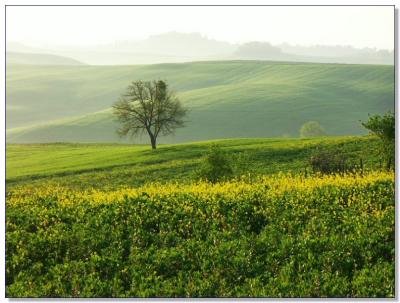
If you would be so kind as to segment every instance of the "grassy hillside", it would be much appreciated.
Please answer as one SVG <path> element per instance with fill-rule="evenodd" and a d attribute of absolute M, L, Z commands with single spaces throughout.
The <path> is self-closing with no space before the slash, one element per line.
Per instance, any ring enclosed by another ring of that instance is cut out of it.
<path fill-rule="evenodd" d="M 220 138 L 251 137 L 296 136 L 301 125 L 310 120 L 318 120 L 330 135 L 365 134 L 358 121 L 367 119 L 368 113 L 382 113 L 394 108 L 394 95 L 393 66 L 269 62 L 261 61 L 226 61 L 138 66 L 32 66 L 14 65 L 7 68 L 7 142 L 57 142 L 64 141 L 87 142 L 116 142 L 121 141 L 115 134 L 116 125 L 107 109 L 113 104 L 131 81 L 137 80 L 166 79 L 185 105 L 190 108 L 187 127 L 178 130 L 175 136 L 162 138 L 160 142 L 169 143 L 205 140 Z M 143 138 L 134 142 L 145 142 L 148 138 Z"/>
<path fill-rule="evenodd" d="M 7 64 L 12 64 L 12 65 L 16 64 L 39 65 L 81 65 L 85 63 L 83 63 L 77 60 L 67 57 L 50 54 L 25 53 L 15 52 L 7 52 L 6 55 Z"/>
<path fill-rule="evenodd" d="M 318 146 L 330 150 L 338 151 L 347 155 L 350 161 L 358 162 L 361 156 L 366 168 L 377 168 L 379 164 L 375 151 L 377 144 L 376 139 L 369 137 L 333 137 L 331 138 L 299 139 L 244 139 L 209 141 L 175 145 L 161 145 L 158 150 L 153 151 L 147 146 L 140 145 L 110 144 L 30 144 L 26 145 L 8 144 L 6 150 L 6 162 L 7 168 L 6 175 L 7 185 L 30 184 L 49 182 L 66 185 L 70 187 L 110 189 L 120 186 L 135 186 L 157 181 L 163 182 L 172 180 L 185 181 L 196 179 L 195 173 L 199 166 L 200 159 L 212 144 L 217 144 L 233 155 L 243 151 L 248 157 L 247 166 L 245 172 L 253 175 L 264 174 L 273 174 L 281 171 L 286 172 L 303 173 L 305 168 L 309 168 L 309 158 Z"/>

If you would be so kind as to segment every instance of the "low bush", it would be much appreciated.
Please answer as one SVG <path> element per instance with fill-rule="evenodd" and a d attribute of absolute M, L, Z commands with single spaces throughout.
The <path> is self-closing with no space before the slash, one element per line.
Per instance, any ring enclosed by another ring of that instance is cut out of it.
<path fill-rule="evenodd" d="M 346 168 L 346 156 L 333 152 L 323 151 L 319 151 L 310 157 L 310 163 L 312 170 L 314 173 L 318 172 L 323 174 L 336 173 L 344 172 Z"/>
<path fill-rule="evenodd" d="M 313 173 L 330 174 L 350 172 L 354 172 L 358 170 L 362 169 L 362 161 L 357 164 L 348 160 L 348 155 L 339 150 L 325 150 L 318 147 L 313 153 L 310 158 L 309 163 L 311 167 Z"/>

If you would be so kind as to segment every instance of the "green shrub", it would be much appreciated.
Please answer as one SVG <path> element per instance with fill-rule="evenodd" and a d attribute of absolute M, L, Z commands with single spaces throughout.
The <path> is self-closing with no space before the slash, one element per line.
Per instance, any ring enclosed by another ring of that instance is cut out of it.
<path fill-rule="evenodd" d="M 234 171 L 232 161 L 232 157 L 229 156 L 222 148 L 214 144 L 210 146 L 208 151 L 202 160 L 200 167 L 197 173 L 199 177 L 213 183 L 226 180 L 233 176 Z"/>

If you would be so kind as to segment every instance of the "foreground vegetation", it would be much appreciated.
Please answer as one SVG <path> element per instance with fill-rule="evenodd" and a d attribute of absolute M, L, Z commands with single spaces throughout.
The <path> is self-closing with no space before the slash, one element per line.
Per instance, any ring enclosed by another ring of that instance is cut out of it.
<path fill-rule="evenodd" d="M 229 297 L 233 296 L 276 297 L 394 297 L 394 234 L 394 174 L 387 172 L 372 172 L 364 175 L 358 175 L 311 177 L 280 175 L 260 178 L 256 181 L 237 180 L 215 185 L 203 182 L 187 185 L 176 183 L 160 186 L 156 184 L 110 191 L 69 189 L 65 187 L 29 186 L 9 190 L 7 194 L 7 221 L 6 248 L 7 294 L 11 297 L 59 296 L 64 297 L 165 297 L 184 296 Z"/>
<path fill-rule="evenodd" d="M 395 209 L 393 171 L 385 171 L 379 156 L 380 141 L 373 137 L 331 137 L 308 139 L 250 139 L 224 140 L 177 145 L 162 145 L 154 152 L 146 146 L 91 144 L 40 144 L 7 146 L 6 273 L 6 290 L 9 297 L 244 297 L 394 297 Z M 316 162 L 338 174 L 321 175 L 312 172 Z M 343 158 L 351 169 L 343 172 Z M 216 184 L 204 181 L 204 176 Z"/>

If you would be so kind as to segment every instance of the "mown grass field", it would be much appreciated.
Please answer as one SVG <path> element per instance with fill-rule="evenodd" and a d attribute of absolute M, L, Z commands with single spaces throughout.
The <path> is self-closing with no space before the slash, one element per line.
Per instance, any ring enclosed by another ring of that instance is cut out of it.
<path fill-rule="evenodd" d="M 298 137 L 301 125 L 310 120 L 318 120 L 329 135 L 366 134 L 359 121 L 365 121 L 370 113 L 383 113 L 393 109 L 394 99 L 394 71 L 392 66 L 254 61 L 216 61 L 204 62 L 127 66 L 35 66 L 8 64 L 7 72 L 7 142 L 21 143 L 50 142 L 123 142 L 115 133 L 117 126 L 111 115 L 110 108 L 131 81 L 142 80 L 164 79 L 177 94 L 183 104 L 190 108 L 186 127 L 178 130 L 174 136 L 161 138 L 161 143 L 181 143 L 223 138 L 258 137 Z M 143 137 L 135 143 L 147 143 L 147 138 Z"/>
<path fill-rule="evenodd" d="M 309 139 L 246 139 L 222 140 L 173 145 L 161 145 L 153 152 L 148 145 L 82 144 L 75 143 L 7 145 L 6 156 L 7 174 L 6 219 L 6 293 L 10 297 L 394 297 L 395 218 L 394 173 L 380 170 L 379 158 L 376 153 L 378 142 L 373 136 L 359 137 L 325 137 Z M 222 183 L 213 184 L 199 180 L 196 172 L 205 153 L 215 143 L 230 154 L 246 153 L 248 162 L 244 173 Z M 357 163 L 362 157 L 365 170 L 343 175 L 313 175 L 307 162 L 317 148 L 347 155 L 349 163 Z"/>

